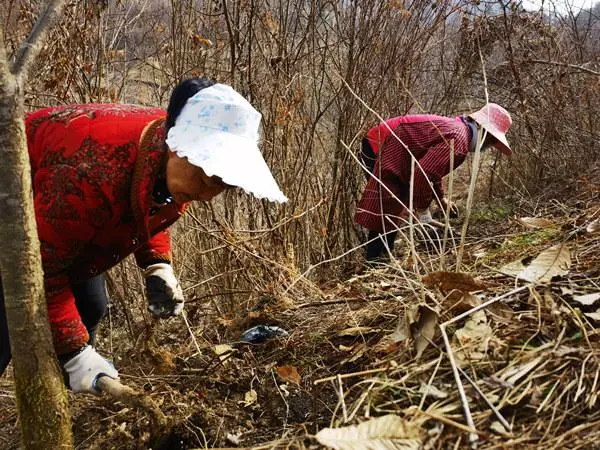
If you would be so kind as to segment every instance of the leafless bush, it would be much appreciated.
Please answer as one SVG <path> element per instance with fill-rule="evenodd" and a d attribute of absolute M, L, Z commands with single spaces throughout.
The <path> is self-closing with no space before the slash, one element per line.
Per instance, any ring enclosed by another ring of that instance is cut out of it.
<path fill-rule="evenodd" d="M 182 77 L 205 76 L 230 84 L 246 96 L 263 114 L 263 151 L 290 202 L 281 208 L 231 192 L 212 205 L 199 205 L 177 228 L 177 268 L 188 286 L 188 297 L 199 301 L 216 300 L 217 314 L 238 314 L 240 301 L 254 302 L 259 294 L 293 301 L 294 292 L 284 289 L 310 265 L 341 254 L 360 243 L 363 232 L 353 224 L 353 212 L 362 188 L 363 176 L 345 146 L 356 149 L 359 138 L 376 120 L 347 88 L 345 84 L 383 117 L 423 111 L 454 115 L 482 106 L 489 92 L 490 100 L 503 104 L 513 113 L 515 124 L 509 135 L 516 152 L 511 162 L 493 161 L 490 182 L 496 192 L 505 192 L 508 185 L 521 194 L 531 193 L 551 181 L 577 175 L 600 155 L 598 132 L 600 89 L 598 81 L 599 35 L 598 8 L 559 17 L 525 11 L 513 2 L 468 3 L 424 0 L 352 2 L 266 1 L 133 0 L 72 2 L 44 53 L 26 94 L 30 108 L 56 103 L 117 101 L 165 106 L 171 89 Z M 31 25 L 41 2 L 32 0 L 4 1 L 5 40 L 12 49 Z M 351 256 L 311 273 L 312 281 L 342 273 L 355 258 Z M 138 302 L 141 297 L 139 288 L 120 294 Z"/>

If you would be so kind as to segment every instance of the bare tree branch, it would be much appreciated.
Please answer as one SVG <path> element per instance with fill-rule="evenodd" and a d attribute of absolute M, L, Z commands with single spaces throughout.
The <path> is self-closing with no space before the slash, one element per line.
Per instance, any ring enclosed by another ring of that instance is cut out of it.
<path fill-rule="evenodd" d="M 11 68 L 11 73 L 15 75 L 20 86 L 26 78 L 30 67 L 40 50 L 49 29 L 61 14 L 67 0 L 49 0 L 45 9 L 36 22 L 28 38 L 22 43 L 15 60 Z"/>
<path fill-rule="evenodd" d="M 167 419 L 165 415 L 150 397 L 127 386 L 122 384 L 118 381 L 106 376 L 102 376 L 97 381 L 98 388 L 102 391 L 130 406 L 137 407 L 147 412 L 151 419 L 156 432 L 164 432 L 168 425 Z"/>
<path fill-rule="evenodd" d="M 575 69 L 596 76 L 600 76 L 600 72 L 595 71 L 582 66 L 573 64 L 556 61 L 546 60 L 533 59 L 528 61 L 529 62 L 540 64 L 553 65 Z"/>

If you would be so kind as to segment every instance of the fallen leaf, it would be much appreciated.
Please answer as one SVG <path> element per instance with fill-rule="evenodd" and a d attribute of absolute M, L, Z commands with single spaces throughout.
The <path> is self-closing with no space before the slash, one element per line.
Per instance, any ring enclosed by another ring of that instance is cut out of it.
<path fill-rule="evenodd" d="M 400 342 L 411 337 L 411 326 L 417 322 L 419 315 L 419 311 L 420 307 L 418 305 L 414 305 L 409 307 L 405 310 L 404 316 L 399 320 L 396 328 L 393 334 L 397 338 L 398 342 Z"/>
<path fill-rule="evenodd" d="M 461 366 L 471 361 L 478 361 L 486 358 L 489 343 L 493 335 L 492 329 L 487 322 L 485 311 L 477 311 L 471 315 L 462 328 L 457 330 L 452 339 L 457 361 Z"/>
<path fill-rule="evenodd" d="M 567 274 L 571 264 L 571 260 L 569 248 L 566 244 L 558 244 L 545 250 L 537 256 L 525 270 L 518 275 L 518 278 L 532 282 L 539 282 L 550 281 L 552 277 L 559 275 L 563 275 Z"/>
<path fill-rule="evenodd" d="M 398 344 L 412 337 L 417 359 L 420 357 L 433 338 L 437 327 L 438 314 L 426 305 L 418 305 L 406 308 L 403 318 L 399 320 L 395 331 L 391 334 L 384 336 L 375 346 L 371 348 L 376 353 L 389 353 L 393 352 L 398 348 Z M 364 352 L 362 350 L 360 357 Z"/>
<path fill-rule="evenodd" d="M 407 340 L 410 336 L 409 324 L 407 322 L 406 314 L 405 316 L 399 319 L 395 330 L 390 334 L 386 335 L 377 342 L 373 348 L 373 352 L 387 354 L 395 352 L 398 348 L 400 343 Z"/>
<path fill-rule="evenodd" d="M 573 289 L 569 287 L 563 286 L 560 287 L 561 293 L 563 295 L 571 295 L 571 297 L 574 293 Z"/>
<path fill-rule="evenodd" d="M 288 389 L 287 388 L 287 384 L 282 384 L 278 386 L 280 387 L 279 388 L 282 392 L 285 397 L 289 397 L 290 395 L 290 393 Z"/>
<path fill-rule="evenodd" d="M 545 282 L 549 281 L 555 276 L 563 275 L 567 274 L 571 263 L 570 252 L 566 244 L 558 244 L 547 249 L 542 252 L 526 266 L 523 263 L 524 259 L 519 260 L 508 264 L 499 269 L 500 272 L 507 275 L 514 276 L 525 281 L 533 282 Z"/>
<path fill-rule="evenodd" d="M 362 327 L 358 326 L 360 327 L 355 327 L 344 329 L 337 333 L 337 336 L 341 337 L 346 336 L 358 336 L 366 334 L 375 333 L 380 331 L 382 330 L 370 327 Z"/>
<path fill-rule="evenodd" d="M 283 381 L 290 382 L 295 384 L 300 385 L 300 376 L 296 367 L 292 366 L 281 366 L 276 369 L 278 375 Z"/>
<path fill-rule="evenodd" d="M 239 445 L 241 442 L 241 437 L 243 433 L 227 433 L 226 438 L 227 440 L 235 445 Z"/>
<path fill-rule="evenodd" d="M 510 276 L 518 276 L 521 272 L 525 270 L 526 266 L 524 262 L 527 258 L 523 258 L 506 264 L 497 270 L 501 273 Z"/>
<path fill-rule="evenodd" d="M 386 449 L 409 450 L 418 450 L 422 448 L 421 430 L 418 424 L 412 423 L 394 415 L 388 415 L 372 419 L 355 426 L 349 426 L 335 429 L 331 428 L 325 428 L 318 432 L 316 436 L 317 441 L 322 445 L 330 447 L 336 450 L 382 450 Z"/>
<path fill-rule="evenodd" d="M 373 346 L 372 351 L 373 353 L 387 355 L 396 352 L 400 347 L 398 342 L 393 340 L 392 335 L 386 335 L 379 341 Z"/>
<path fill-rule="evenodd" d="M 226 317 L 218 317 L 216 320 L 219 324 L 224 326 L 229 327 L 233 325 L 233 320 Z"/>
<path fill-rule="evenodd" d="M 554 226 L 554 222 L 548 219 L 535 217 L 523 217 L 516 220 L 520 223 L 520 224 L 527 228 L 535 229 L 540 228 L 548 228 Z"/>
<path fill-rule="evenodd" d="M 437 313 L 425 305 L 420 305 L 419 310 L 419 317 L 418 321 L 412 329 L 412 332 L 416 354 L 415 358 L 419 359 L 434 337 L 436 329 L 437 329 L 438 317 Z"/>
<path fill-rule="evenodd" d="M 474 244 L 471 248 L 471 254 L 476 258 L 481 258 L 488 254 L 489 250 L 489 249 L 486 244 Z"/>
<path fill-rule="evenodd" d="M 461 291 L 455 290 L 448 295 L 444 298 L 443 303 L 445 311 L 453 313 L 453 315 L 457 315 L 465 312 L 481 304 L 480 299 L 476 296 L 470 293 L 465 293 Z"/>
<path fill-rule="evenodd" d="M 168 374 L 173 372 L 176 367 L 172 354 L 164 348 L 160 348 L 155 345 L 153 341 L 148 341 L 145 347 L 142 351 L 142 355 L 147 358 L 149 363 L 161 374 Z"/>
<path fill-rule="evenodd" d="M 411 337 L 411 326 L 417 322 L 419 314 L 419 306 L 413 306 L 407 308 L 403 316 L 398 321 L 396 328 L 393 333 L 387 336 L 394 342 L 399 343 Z"/>
<path fill-rule="evenodd" d="M 557 305 L 551 292 L 548 288 L 544 292 L 543 298 L 538 296 L 538 298 L 541 298 L 546 309 L 550 310 L 548 311 L 553 311 L 557 309 Z M 536 289 L 532 289 L 531 293 L 537 293 Z"/>
<path fill-rule="evenodd" d="M 366 352 L 369 348 L 365 342 L 359 344 L 354 348 L 350 357 L 343 361 L 343 364 L 350 363 L 356 361 L 362 357 Z"/>
<path fill-rule="evenodd" d="M 574 294 L 573 299 L 579 303 L 585 306 L 589 306 L 592 305 L 599 300 L 600 300 L 600 292 L 596 293 L 595 293 L 583 295 L 575 295 Z"/>
<path fill-rule="evenodd" d="M 253 389 L 252 389 L 245 393 L 244 397 L 244 401 L 239 403 L 243 403 L 243 405 L 247 407 L 257 403 L 258 397 L 257 392 Z"/>
<path fill-rule="evenodd" d="M 455 316 L 466 312 L 481 304 L 481 303 L 487 299 L 482 295 L 478 296 L 470 293 L 463 293 L 459 291 L 452 291 L 448 296 L 444 298 L 443 303 L 445 307 L 445 311 L 451 313 Z M 497 321 L 503 323 L 508 323 L 514 315 L 514 311 L 510 306 L 503 302 L 497 302 L 491 304 L 484 310 Z"/>
<path fill-rule="evenodd" d="M 595 233 L 599 231 L 600 231 L 600 218 L 592 221 L 586 228 L 586 232 L 591 233 Z"/>
<path fill-rule="evenodd" d="M 505 429 L 504 425 L 502 425 L 502 423 L 498 421 L 495 421 L 491 423 L 490 428 L 491 430 L 500 435 L 509 438 L 513 437 L 513 435 Z"/>
<path fill-rule="evenodd" d="M 234 349 L 230 345 L 226 344 L 218 344 L 214 346 L 214 351 L 216 355 L 223 355 L 232 352 Z"/>
<path fill-rule="evenodd" d="M 597 312 L 589 313 L 584 313 L 585 316 L 593 320 L 593 321 L 600 322 L 600 311 L 595 311 Z"/>
<path fill-rule="evenodd" d="M 392 287 L 392 284 L 388 282 L 385 281 L 381 281 L 380 283 L 380 287 L 382 290 L 386 290 Z"/>
<path fill-rule="evenodd" d="M 346 346 L 341 344 L 338 346 L 338 350 L 345 352 L 349 352 L 353 350 L 354 347 L 352 346 Z"/>
<path fill-rule="evenodd" d="M 431 287 L 439 288 L 442 292 L 447 293 L 453 290 L 457 290 L 463 292 L 470 292 L 482 290 L 488 287 L 483 283 L 473 279 L 473 277 L 465 273 L 457 272 L 433 272 L 426 275 L 422 278 L 422 281 L 426 286 Z"/>
<path fill-rule="evenodd" d="M 507 368 L 499 377 L 500 379 L 504 381 L 511 386 L 514 386 L 516 382 L 531 372 L 543 359 L 543 357 L 538 357 L 528 362 L 512 367 Z"/>
<path fill-rule="evenodd" d="M 231 356 L 235 350 L 234 348 L 227 344 L 216 344 L 213 349 L 215 353 L 219 358 L 222 363 L 227 363 L 231 362 Z"/>
<path fill-rule="evenodd" d="M 500 301 L 492 304 L 486 308 L 486 310 L 494 320 L 503 323 L 509 323 L 513 318 L 514 314 L 514 310 L 510 306 L 505 303 Z"/>
<path fill-rule="evenodd" d="M 436 399 L 443 399 L 447 398 L 449 394 L 446 392 L 442 391 L 433 385 L 428 385 L 422 382 L 418 392 L 421 394 L 432 397 Z"/>

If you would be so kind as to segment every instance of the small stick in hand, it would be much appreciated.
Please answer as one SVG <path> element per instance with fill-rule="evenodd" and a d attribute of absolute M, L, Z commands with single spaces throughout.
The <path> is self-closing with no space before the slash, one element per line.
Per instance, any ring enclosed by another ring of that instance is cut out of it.
<path fill-rule="evenodd" d="M 166 417 L 151 398 L 129 387 L 124 385 L 118 381 L 107 376 L 102 376 L 96 380 L 96 387 L 101 391 L 108 394 L 113 397 L 132 407 L 137 407 L 146 411 L 150 417 L 152 424 L 157 429 L 157 433 L 161 433 L 162 431 L 166 431 L 168 422 Z"/>

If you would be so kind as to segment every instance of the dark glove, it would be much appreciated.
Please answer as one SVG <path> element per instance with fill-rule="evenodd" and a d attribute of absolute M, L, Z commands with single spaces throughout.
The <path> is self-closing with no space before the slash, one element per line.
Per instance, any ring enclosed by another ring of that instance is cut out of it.
<path fill-rule="evenodd" d="M 164 318 L 178 315 L 183 311 L 184 303 L 183 293 L 179 283 L 170 264 L 166 263 L 159 263 L 148 266 L 145 270 L 144 274 L 146 281 L 146 291 L 148 302 L 148 308 L 154 316 Z"/>

